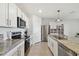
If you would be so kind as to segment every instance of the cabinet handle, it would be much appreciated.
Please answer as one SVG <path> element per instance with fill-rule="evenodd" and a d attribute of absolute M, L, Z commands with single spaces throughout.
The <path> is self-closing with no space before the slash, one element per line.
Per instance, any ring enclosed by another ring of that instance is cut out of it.
<path fill-rule="evenodd" d="M 8 24 L 8 18 L 7 20 L 7 26 Z"/>
<path fill-rule="evenodd" d="M 11 20 L 8 20 L 9 25 L 8 23 L 9 27 L 11 24 Z"/>
<path fill-rule="evenodd" d="M 11 24 L 11 19 L 10 21 L 10 26 Z"/>

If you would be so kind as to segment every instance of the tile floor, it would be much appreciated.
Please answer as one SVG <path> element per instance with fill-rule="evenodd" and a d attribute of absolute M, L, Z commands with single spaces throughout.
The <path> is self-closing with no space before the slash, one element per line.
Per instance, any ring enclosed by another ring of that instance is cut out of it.
<path fill-rule="evenodd" d="M 42 42 L 34 44 L 31 48 L 30 46 L 30 50 L 27 56 L 52 56 L 52 54 L 49 49 L 47 43 L 48 42 Z"/>

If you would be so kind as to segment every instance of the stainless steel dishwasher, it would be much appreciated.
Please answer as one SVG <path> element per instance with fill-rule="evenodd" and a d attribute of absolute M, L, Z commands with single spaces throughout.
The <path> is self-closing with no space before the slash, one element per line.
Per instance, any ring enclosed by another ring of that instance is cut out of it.
<path fill-rule="evenodd" d="M 58 56 L 77 56 L 77 54 L 73 51 L 64 46 L 65 45 L 59 44 L 58 47 Z"/>

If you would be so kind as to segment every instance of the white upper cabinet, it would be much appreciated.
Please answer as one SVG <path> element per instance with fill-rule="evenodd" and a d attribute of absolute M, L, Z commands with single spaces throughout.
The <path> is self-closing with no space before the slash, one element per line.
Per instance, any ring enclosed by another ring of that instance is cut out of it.
<path fill-rule="evenodd" d="M 24 21 L 26 17 L 27 16 L 23 13 L 25 12 L 20 11 L 22 10 L 18 8 L 18 17 L 22 18 Z"/>
<path fill-rule="evenodd" d="M 10 4 L 6 3 L 0 3 L 0 26 L 7 27 L 17 27 L 17 6 L 15 4 L 11 3 Z"/>
<path fill-rule="evenodd" d="M 29 18 L 27 17 L 25 18 L 26 22 L 26 28 L 30 29 L 29 28 Z"/>
<path fill-rule="evenodd" d="M 22 17 L 22 10 L 21 12 L 20 8 L 18 8 L 18 17 Z"/>
<path fill-rule="evenodd" d="M 17 27 L 17 17 L 19 17 L 23 19 L 24 21 L 29 22 L 25 20 L 27 20 L 27 16 L 15 5 L 17 4 L 11 3 L 0 3 L 0 26 L 7 27 Z M 28 24 L 27 22 L 26 24 Z"/>
<path fill-rule="evenodd" d="M 6 20 L 8 20 L 8 16 L 7 11 L 8 11 L 7 7 L 8 9 L 8 4 L 4 3 L 0 3 L 0 26 L 7 26 L 8 24 Z"/>
<path fill-rule="evenodd" d="M 22 18 L 25 22 L 25 15 L 26 14 L 22 13 Z"/>
<path fill-rule="evenodd" d="M 9 26 L 12 27 L 17 27 L 17 6 L 15 4 L 11 3 L 9 5 Z"/>

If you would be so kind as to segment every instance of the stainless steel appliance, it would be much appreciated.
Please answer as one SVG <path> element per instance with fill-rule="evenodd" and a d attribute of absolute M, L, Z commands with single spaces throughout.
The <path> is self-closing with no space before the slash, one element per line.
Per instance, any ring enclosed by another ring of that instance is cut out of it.
<path fill-rule="evenodd" d="M 22 37 L 22 33 L 20 32 L 12 32 L 12 34 L 11 38 L 14 39 L 21 39 Z"/>
<path fill-rule="evenodd" d="M 17 27 L 20 28 L 25 28 L 26 27 L 26 23 L 22 18 L 18 17 L 17 17 Z"/>
<path fill-rule="evenodd" d="M 46 25 L 42 25 L 41 28 L 41 41 L 43 42 L 47 42 L 47 38 L 48 32 L 48 26 Z"/>
<path fill-rule="evenodd" d="M 25 51 L 26 55 L 27 55 L 30 49 L 30 35 L 29 37 L 27 29 L 24 33 L 26 34 L 24 34 L 25 38 Z"/>
<path fill-rule="evenodd" d="M 77 56 L 77 54 L 73 51 L 69 49 L 61 44 L 59 44 L 58 47 L 58 56 Z"/>

